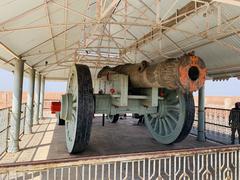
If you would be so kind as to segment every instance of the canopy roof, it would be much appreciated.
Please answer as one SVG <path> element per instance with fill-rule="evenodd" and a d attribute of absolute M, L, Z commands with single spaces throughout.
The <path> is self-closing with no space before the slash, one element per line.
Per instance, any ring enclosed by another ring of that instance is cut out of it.
<path fill-rule="evenodd" d="M 236 0 L 129 0 L 14 0 L 1 0 L 0 5 L 0 66 L 5 68 L 12 69 L 15 59 L 21 59 L 26 60 L 26 71 L 30 68 L 34 68 L 48 79 L 67 79 L 70 67 L 75 63 L 80 63 L 88 65 L 91 69 L 94 76 L 99 69 L 106 65 L 114 66 L 119 64 L 141 62 L 139 61 L 146 60 L 152 63 L 162 61 L 167 58 L 177 57 L 189 52 L 193 51 L 204 60 L 207 66 L 209 76 L 215 78 L 226 78 L 234 76 L 240 76 L 240 2 Z"/>

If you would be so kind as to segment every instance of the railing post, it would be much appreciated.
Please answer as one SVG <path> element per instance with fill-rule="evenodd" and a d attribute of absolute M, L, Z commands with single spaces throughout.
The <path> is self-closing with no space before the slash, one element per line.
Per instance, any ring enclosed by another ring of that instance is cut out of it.
<path fill-rule="evenodd" d="M 10 108 L 7 108 L 8 113 L 7 114 L 7 126 L 6 139 L 6 152 L 9 146 L 9 140 L 8 142 L 10 128 L 10 124 L 11 110 Z"/>
<path fill-rule="evenodd" d="M 45 86 L 45 78 L 46 77 L 42 76 L 41 81 L 41 87 L 40 102 L 40 118 L 42 119 L 43 118 L 43 114 L 44 102 Z"/>
<path fill-rule="evenodd" d="M 24 105 L 24 111 L 23 114 L 24 112 L 23 118 L 24 120 L 23 127 L 24 125 L 23 130 L 23 135 L 25 131 L 26 118 L 27 104 L 26 102 Z"/>
<path fill-rule="evenodd" d="M 35 70 L 33 69 L 31 69 L 29 73 L 30 73 L 29 80 L 29 85 L 27 101 L 26 110 L 26 115 L 25 128 L 24 133 L 27 134 L 31 134 L 32 132 L 33 116 L 33 110 L 34 98 L 34 94 L 35 78 Z"/>
<path fill-rule="evenodd" d="M 12 110 L 10 122 L 10 138 L 8 146 L 8 152 L 15 152 L 19 151 L 19 138 L 20 124 L 21 114 L 22 94 L 23 79 L 24 67 L 24 61 L 20 59 L 21 60 L 16 60 L 15 64 L 14 73 L 14 78 L 13 93 L 12 106 Z"/>
<path fill-rule="evenodd" d="M 39 73 L 36 79 L 35 90 L 34 110 L 34 115 L 33 124 L 36 125 L 39 123 L 39 112 L 40 96 L 41 80 L 41 76 Z"/>
<path fill-rule="evenodd" d="M 198 141 L 202 142 L 206 141 L 205 132 L 205 91 L 204 93 L 205 88 L 204 85 L 203 87 L 199 89 L 198 100 L 198 133 L 197 137 Z"/>

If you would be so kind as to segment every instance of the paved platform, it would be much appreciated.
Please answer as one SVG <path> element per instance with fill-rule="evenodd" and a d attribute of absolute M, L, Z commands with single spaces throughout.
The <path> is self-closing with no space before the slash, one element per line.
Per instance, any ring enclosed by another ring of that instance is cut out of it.
<path fill-rule="evenodd" d="M 104 128 L 102 125 L 101 117 L 98 117 L 93 120 L 93 125 L 90 143 L 85 152 L 75 155 L 69 155 L 65 145 L 65 131 L 64 126 L 60 126 L 56 125 L 56 119 L 48 117 L 40 121 L 40 124 L 33 127 L 33 134 L 29 135 L 22 135 L 20 143 L 20 151 L 16 153 L 5 153 L 0 159 L 0 164 L 7 163 L 30 161 L 44 160 L 64 158 L 69 158 L 100 155 L 119 154 L 139 152 L 145 152 L 163 150 L 184 149 L 202 147 L 217 146 L 221 144 L 210 142 L 198 142 L 195 137 L 190 135 L 182 142 L 171 145 L 164 145 L 160 144 L 152 138 L 145 126 L 136 125 L 137 121 L 136 119 L 129 118 L 121 120 L 118 123 L 114 124 L 106 122 Z"/>

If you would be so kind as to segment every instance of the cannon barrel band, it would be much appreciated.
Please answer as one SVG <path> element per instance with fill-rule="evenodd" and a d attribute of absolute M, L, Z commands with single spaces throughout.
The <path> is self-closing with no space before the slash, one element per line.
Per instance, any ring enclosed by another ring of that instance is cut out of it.
<path fill-rule="evenodd" d="M 185 56 L 185 59 L 181 61 L 180 65 L 179 63 L 178 73 L 180 84 L 180 85 L 183 89 L 188 91 L 191 92 L 195 91 L 201 88 L 204 84 L 206 78 L 207 70 L 205 65 L 202 59 L 196 56 L 192 55 L 190 56 Z"/>

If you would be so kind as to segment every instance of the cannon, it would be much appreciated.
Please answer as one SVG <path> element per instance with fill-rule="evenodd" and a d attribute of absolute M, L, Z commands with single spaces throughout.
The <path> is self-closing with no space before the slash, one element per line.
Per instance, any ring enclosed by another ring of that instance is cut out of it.
<path fill-rule="evenodd" d="M 113 118 L 118 114 L 123 114 L 128 113 L 144 115 L 145 123 L 152 136 L 160 143 L 165 144 L 170 144 L 182 141 L 189 133 L 192 127 L 195 112 L 194 103 L 192 92 L 197 90 L 203 86 L 205 81 L 207 71 L 204 62 L 201 58 L 190 54 L 174 59 L 168 59 L 160 63 L 152 64 L 145 61 L 137 64 L 125 64 L 114 67 L 105 67 L 100 70 L 98 74 L 98 79 L 99 93 L 93 94 L 93 88 L 91 74 L 88 66 L 79 64 L 76 64 L 72 67 L 67 87 L 67 93 L 62 96 L 62 107 L 60 115 L 65 121 L 66 142 L 69 153 L 76 153 L 84 151 L 88 144 L 90 139 L 91 129 L 94 113 L 107 114 L 108 117 Z"/>

